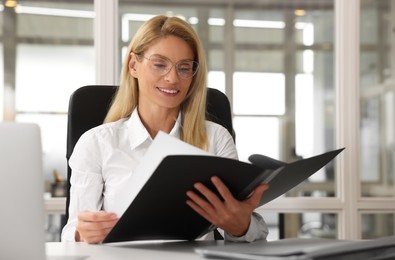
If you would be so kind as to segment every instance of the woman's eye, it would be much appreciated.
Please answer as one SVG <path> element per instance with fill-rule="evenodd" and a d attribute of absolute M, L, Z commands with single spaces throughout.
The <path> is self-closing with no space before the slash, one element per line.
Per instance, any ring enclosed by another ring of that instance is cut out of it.
<path fill-rule="evenodd" d="M 166 64 L 162 63 L 153 63 L 153 65 L 157 68 L 166 68 Z"/>
<path fill-rule="evenodd" d="M 192 71 L 192 65 L 188 63 L 181 63 L 183 64 L 178 64 L 178 70 L 181 71 L 186 71 L 184 72 L 188 71 Z"/>
<path fill-rule="evenodd" d="M 151 60 L 152 65 L 156 68 L 159 69 L 163 69 L 167 67 L 168 65 L 169 64 L 165 61 L 160 59 L 153 59 L 155 60 Z"/>
<path fill-rule="evenodd" d="M 181 67 L 177 70 L 184 73 L 188 73 L 193 70 L 192 69 L 191 67 L 190 67 Z"/>

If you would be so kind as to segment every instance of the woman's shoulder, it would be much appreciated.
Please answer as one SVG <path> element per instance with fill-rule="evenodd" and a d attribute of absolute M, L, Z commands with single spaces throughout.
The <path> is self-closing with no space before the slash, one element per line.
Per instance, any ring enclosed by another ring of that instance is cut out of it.
<path fill-rule="evenodd" d="M 219 135 L 221 136 L 226 135 L 230 135 L 229 131 L 223 126 L 219 124 L 212 121 L 210 121 L 206 120 L 206 129 L 209 136 L 212 135 Z"/>
<path fill-rule="evenodd" d="M 127 122 L 127 119 L 122 119 L 117 121 L 103 124 L 92 128 L 83 133 L 78 140 L 73 150 L 73 155 L 77 155 L 78 158 L 84 158 L 85 154 L 90 154 L 94 157 L 100 152 L 108 149 L 118 143 L 120 139 L 125 138 L 127 131 L 122 129 L 127 129 L 125 122 Z"/>
<path fill-rule="evenodd" d="M 82 138 L 104 138 L 109 135 L 114 135 L 118 134 L 124 131 L 127 127 L 127 123 L 126 125 L 127 118 L 123 118 L 116 121 L 102 124 L 92 128 L 86 131 L 81 137 Z"/>
<path fill-rule="evenodd" d="M 234 141 L 232 136 L 226 128 L 221 125 L 211 121 L 206 121 L 206 127 L 209 145 L 208 150 L 212 153 L 219 156 L 237 159 L 237 153 Z"/>

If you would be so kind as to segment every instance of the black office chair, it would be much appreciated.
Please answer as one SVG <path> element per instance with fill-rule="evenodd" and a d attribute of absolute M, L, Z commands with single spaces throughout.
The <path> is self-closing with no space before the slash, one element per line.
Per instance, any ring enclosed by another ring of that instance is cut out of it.
<path fill-rule="evenodd" d="M 105 117 L 118 86 L 102 85 L 89 85 L 78 89 L 70 96 L 68 115 L 67 144 L 66 158 L 68 163 L 70 157 L 73 151 L 75 145 L 82 134 L 88 130 L 103 123 Z M 207 108 L 206 106 L 207 119 L 222 125 L 229 131 L 235 140 L 235 134 L 233 129 L 230 103 L 225 94 L 218 90 L 210 88 L 208 88 L 207 95 Z M 71 170 L 68 165 L 67 180 L 66 213 L 62 220 L 62 228 L 66 223 L 69 217 L 70 189 L 70 184 Z"/>

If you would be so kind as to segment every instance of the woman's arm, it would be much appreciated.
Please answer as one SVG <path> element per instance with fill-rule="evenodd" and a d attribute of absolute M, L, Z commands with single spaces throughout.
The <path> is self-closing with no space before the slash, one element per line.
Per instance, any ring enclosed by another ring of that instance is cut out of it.
<path fill-rule="evenodd" d="M 70 159 L 69 164 L 72 170 L 71 181 L 69 215 L 68 221 L 62 232 L 62 241 L 85 241 L 89 243 L 96 243 L 101 241 L 98 238 L 99 234 L 105 234 L 109 228 L 113 226 L 117 220 L 115 215 L 101 211 L 103 203 L 103 182 L 101 162 L 100 145 L 92 131 L 88 131 L 83 135 L 77 143 Z"/>

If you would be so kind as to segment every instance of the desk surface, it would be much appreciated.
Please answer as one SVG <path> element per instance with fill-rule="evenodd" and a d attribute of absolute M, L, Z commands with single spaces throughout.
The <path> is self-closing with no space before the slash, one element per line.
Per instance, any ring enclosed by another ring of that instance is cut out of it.
<path fill-rule="evenodd" d="M 280 256 L 297 256 L 297 259 L 373 259 L 395 259 L 395 236 L 391 236 L 372 240 L 358 241 L 353 241 L 325 239 L 287 239 L 270 242 L 266 242 L 263 240 L 250 243 L 236 243 L 212 240 L 160 242 L 134 242 L 99 245 L 89 245 L 85 243 L 77 243 L 73 242 L 67 243 L 53 242 L 46 243 L 47 256 L 52 260 L 79 260 L 83 259 L 108 260 L 138 259 L 147 260 L 155 259 L 156 260 L 183 260 L 204 259 L 198 254 L 194 252 L 195 248 L 210 247 L 205 249 L 211 252 L 221 252 L 222 257 L 224 253 L 237 257 L 244 253 L 263 256 L 261 257 L 265 259 L 279 259 Z M 85 256 L 85 258 L 77 258 L 77 256 Z M 57 258 L 54 256 L 62 256 Z"/>
<path fill-rule="evenodd" d="M 194 252 L 194 248 L 205 246 L 210 246 L 223 244 L 223 241 L 183 241 L 181 242 L 136 242 L 122 243 L 114 245 L 107 244 L 103 245 L 90 245 L 85 243 L 65 242 L 50 242 L 46 243 L 46 251 L 50 259 L 58 259 L 54 256 L 87 256 L 83 259 L 108 260 L 108 259 L 115 260 L 132 259 L 141 259 L 145 260 L 156 259 L 183 260 L 202 259 L 199 255 Z"/>

